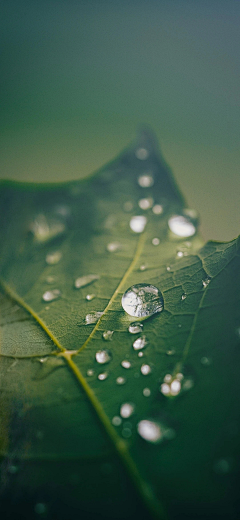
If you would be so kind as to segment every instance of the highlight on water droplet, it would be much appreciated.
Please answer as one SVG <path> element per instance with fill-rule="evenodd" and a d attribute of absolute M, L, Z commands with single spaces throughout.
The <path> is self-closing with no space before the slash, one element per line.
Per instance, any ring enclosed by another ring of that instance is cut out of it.
<path fill-rule="evenodd" d="M 143 328 L 143 324 L 139 322 L 134 322 L 130 324 L 128 328 L 128 331 L 132 334 L 140 333 L 141 332 Z"/>
<path fill-rule="evenodd" d="M 121 366 L 126 369 L 132 368 L 131 367 L 131 362 L 127 360 L 123 360 L 121 363 Z"/>
<path fill-rule="evenodd" d="M 88 275 L 87 275 L 80 277 L 77 278 L 74 283 L 75 288 L 77 289 L 88 286 L 100 278 L 99 275 L 94 274 L 90 274 Z"/>
<path fill-rule="evenodd" d="M 98 363 L 101 364 L 105 364 L 110 362 L 112 358 L 112 355 L 110 351 L 106 349 L 102 350 L 100 350 L 96 352 L 95 358 Z"/>
<path fill-rule="evenodd" d="M 112 339 L 112 337 L 114 333 L 114 331 L 108 330 L 106 331 L 104 331 L 102 335 L 104 340 L 107 341 L 111 341 Z"/>
<path fill-rule="evenodd" d="M 146 217 L 142 215 L 137 215 L 139 216 L 133 216 L 130 221 L 129 223 L 131 230 L 135 232 L 136 233 L 142 233 L 144 230 L 147 223 L 147 219 Z"/>
<path fill-rule="evenodd" d="M 211 280 L 211 277 L 207 276 L 203 281 L 202 279 L 202 284 L 204 289 L 208 286 Z"/>
<path fill-rule="evenodd" d="M 148 159 L 149 155 L 149 153 L 147 149 L 143 147 L 139 148 L 135 151 L 135 153 L 136 157 L 140 160 L 144 160 Z"/>
<path fill-rule="evenodd" d="M 192 221 L 190 217 L 182 215 L 174 215 L 168 220 L 168 225 L 173 234 L 179 237 L 185 238 L 192 236 L 196 233 L 196 227 Z"/>
<path fill-rule="evenodd" d="M 120 413 L 121 417 L 125 419 L 130 417 L 133 414 L 134 410 L 134 404 L 132 403 L 125 403 L 121 405 L 120 409 Z"/>
<path fill-rule="evenodd" d="M 149 397 L 151 394 L 151 390 L 148 388 L 144 388 L 143 390 L 143 394 L 145 397 Z"/>
<path fill-rule="evenodd" d="M 106 246 L 108 252 L 115 252 L 120 250 L 122 246 L 121 245 L 119 242 L 115 241 L 116 242 L 111 242 L 107 244 L 107 248 Z"/>
<path fill-rule="evenodd" d="M 151 374 L 151 367 L 147 364 L 143 364 L 141 367 L 140 372 L 141 370 L 142 375 L 147 375 Z"/>
<path fill-rule="evenodd" d="M 140 337 L 135 340 L 133 344 L 133 349 L 136 350 L 140 350 L 146 347 L 146 346 L 148 342 L 145 335 L 144 335 Z"/>
<path fill-rule="evenodd" d="M 108 373 L 106 372 L 102 372 L 104 373 L 100 373 L 98 376 L 98 379 L 101 381 L 103 381 L 107 379 L 108 375 Z"/>
<path fill-rule="evenodd" d="M 157 444 L 165 440 L 169 440 L 175 438 L 175 431 L 162 423 L 158 421 L 151 419 L 146 419 L 140 421 L 137 426 L 137 430 L 140 436 L 145 440 L 150 443 Z"/>
<path fill-rule="evenodd" d="M 86 298 L 87 301 L 91 301 L 97 296 L 95 294 L 88 294 L 87 293 Z"/>
<path fill-rule="evenodd" d="M 46 256 L 46 263 L 49 265 L 54 265 L 58 264 L 62 257 L 62 255 L 61 251 L 53 251 L 55 252 L 48 253 Z"/>
<path fill-rule="evenodd" d="M 131 316 L 138 317 L 146 317 L 162 311 L 164 306 L 164 302 L 162 294 L 157 287 L 149 284 L 136 284 L 127 289 L 122 298 L 122 306 L 125 311 Z"/>
<path fill-rule="evenodd" d="M 160 243 L 160 239 L 156 237 L 157 238 L 153 238 L 152 240 L 152 244 L 155 246 L 158 246 Z"/>
<path fill-rule="evenodd" d="M 120 376 L 118 378 L 117 376 L 116 382 L 118 385 L 122 385 L 126 383 L 126 379 L 124 377 Z"/>
<path fill-rule="evenodd" d="M 145 188 L 152 187 L 154 183 L 154 179 L 152 175 L 150 174 L 143 174 L 138 177 L 138 182 L 139 186 Z"/>
<path fill-rule="evenodd" d="M 42 298 L 45 302 L 51 302 L 60 298 L 61 296 L 61 291 L 58 289 L 54 289 L 50 291 L 46 291 L 43 295 Z"/>
<path fill-rule="evenodd" d="M 148 198 L 144 198 L 139 200 L 138 203 L 139 207 L 143 210 L 146 210 L 152 207 L 153 203 L 153 199 L 150 197 Z"/>
<path fill-rule="evenodd" d="M 86 325 L 93 324 L 97 323 L 97 322 L 101 317 L 103 314 L 103 312 L 93 312 L 88 314 L 87 314 L 85 318 L 85 323 Z"/>

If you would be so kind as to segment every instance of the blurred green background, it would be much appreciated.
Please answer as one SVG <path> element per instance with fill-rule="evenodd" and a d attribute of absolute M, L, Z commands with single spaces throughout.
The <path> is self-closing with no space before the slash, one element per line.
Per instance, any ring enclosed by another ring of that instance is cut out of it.
<path fill-rule="evenodd" d="M 226 1 L 122 0 L 10 1 L 0 3 L 1 82 L 0 122 L 1 134 L 1 151 L 0 156 L 1 178 L 40 182 L 77 179 L 86 176 L 113 158 L 134 138 L 137 128 L 143 123 L 149 124 L 157 134 L 165 159 L 172 168 L 176 179 L 191 206 L 196 208 L 201 216 L 204 239 L 230 240 L 240 233 L 240 154 L 239 150 L 240 132 L 240 1 Z"/>

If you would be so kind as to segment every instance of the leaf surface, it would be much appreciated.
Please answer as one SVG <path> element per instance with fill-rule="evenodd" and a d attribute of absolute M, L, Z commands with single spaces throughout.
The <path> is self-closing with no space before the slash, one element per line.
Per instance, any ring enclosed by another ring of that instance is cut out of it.
<path fill-rule="evenodd" d="M 59 185 L 25 185 L 3 182 L 1 193 L 1 276 L 3 293 L 1 299 L 1 405 L 3 421 L 1 426 L 3 507 L 13 492 L 22 497 L 31 497 L 29 515 L 38 503 L 46 502 L 45 516 L 60 518 L 61 504 L 67 503 L 69 518 L 75 518 L 76 510 L 87 515 L 97 515 L 100 507 L 105 518 L 131 518 L 135 509 L 146 518 L 141 503 L 147 508 L 149 517 L 169 518 L 218 518 L 220 513 L 234 519 L 237 498 L 239 405 L 239 329 L 240 325 L 239 278 L 239 240 L 221 244 L 210 242 L 204 246 L 198 232 L 182 238 L 170 230 L 169 219 L 178 214 L 197 229 L 197 216 L 187 210 L 167 167 L 158 153 L 154 139 L 148 132 L 142 132 L 137 141 L 115 161 L 87 180 Z M 127 328 L 136 320 L 123 310 L 120 299 L 128 288 L 139 283 L 156 286 L 163 296 L 164 310 L 142 321 L 143 331 L 132 335 Z M 158 442 L 146 442 L 139 425 L 155 425 L 158 429 Z M 134 231 L 133 216 L 146 217 L 146 225 L 142 232 Z M 147 343 L 140 357 L 133 347 L 133 342 L 144 335 Z M 96 353 L 106 349 L 111 359 L 107 365 L 96 362 Z M 129 418 L 120 417 L 121 406 L 128 402 L 134 410 Z M 132 365 L 127 370 L 121 364 L 125 359 Z M 107 331 L 113 332 L 108 342 L 104 338 Z M 89 323 L 91 315 L 96 317 L 95 323 Z M 123 506 L 122 496 L 128 497 Z"/>

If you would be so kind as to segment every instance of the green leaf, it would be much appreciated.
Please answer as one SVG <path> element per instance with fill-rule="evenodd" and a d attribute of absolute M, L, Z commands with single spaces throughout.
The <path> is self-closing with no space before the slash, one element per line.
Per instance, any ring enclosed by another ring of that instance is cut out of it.
<path fill-rule="evenodd" d="M 167 518 L 237 518 L 240 395 L 239 370 L 240 356 L 239 239 L 228 243 L 203 243 L 197 231 L 198 220 L 195 212 L 188 210 L 149 132 L 143 131 L 135 143 L 114 162 L 84 181 L 55 185 L 33 185 L 3 182 L 1 190 L 1 351 L 0 378 L 1 426 L 0 433 L 2 460 L 1 508 L 17 519 L 20 511 L 30 518 L 99 518 L 99 510 L 104 518 Z M 155 286 L 163 297 L 164 309 L 141 321 L 142 330 L 134 335 L 128 331 L 129 325 L 137 319 L 124 311 L 121 300 L 125 291 L 136 283 Z M 97 362 L 96 353 L 104 349 L 109 360 L 105 365 Z M 146 343 L 143 349 L 135 350 L 132 343 L 143 336 Z M 175 214 L 183 218 L 173 229 L 170 220 Z M 128 409 L 130 417 L 121 417 L 122 404 L 129 404 Z M 133 216 L 146 217 L 136 221 L 145 228 L 139 233 Z"/>

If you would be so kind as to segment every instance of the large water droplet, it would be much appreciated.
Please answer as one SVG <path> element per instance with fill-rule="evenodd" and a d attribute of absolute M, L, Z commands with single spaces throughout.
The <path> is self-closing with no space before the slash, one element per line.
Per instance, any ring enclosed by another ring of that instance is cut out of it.
<path fill-rule="evenodd" d="M 114 333 L 114 331 L 108 330 L 106 331 L 104 331 L 102 335 L 104 340 L 107 341 L 111 341 L 112 339 L 112 337 Z"/>
<path fill-rule="evenodd" d="M 154 182 L 153 176 L 150 174 L 143 174 L 138 177 L 138 183 L 141 187 L 145 188 L 153 186 Z"/>
<path fill-rule="evenodd" d="M 142 374 L 145 375 L 149 375 L 151 372 L 151 368 L 148 364 L 144 364 L 140 367 L 142 368 L 140 369 Z"/>
<path fill-rule="evenodd" d="M 46 255 L 46 263 L 49 265 L 56 265 L 61 260 L 62 256 L 62 255 L 61 251 L 57 251 L 50 253 Z"/>
<path fill-rule="evenodd" d="M 108 376 L 108 373 L 106 372 L 104 372 L 100 374 L 99 373 L 98 378 L 101 382 L 102 381 L 106 380 Z"/>
<path fill-rule="evenodd" d="M 131 323 L 128 328 L 128 331 L 132 334 L 140 333 L 141 332 L 143 328 L 143 324 L 138 322 L 133 322 L 135 323 Z"/>
<path fill-rule="evenodd" d="M 145 440 L 151 443 L 156 444 L 160 443 L 165 439 L 172 439 L 175 435 L 174 430 L 159 422 L 154 420 L 143 420 L 138 423 L 137 428 L 139 435 Z"/>
<path fill-rule="evenodd" d="M 172 232 L 173 233 L 179 237 L 188 237 L 193 236 L 196 232 L 196 228 L 192 221 L 190 217 L 185 216 L 181 215 L 174 215 L 169 219 L 168 223 L 169 227 Z"/>
<path fill-rule="evenodd" d="M 75 288 L 79 289 L 80 288 L 87 286 L 91 284 L 95 281 L 99 279 L 99 275 L 92 274 L 88 274 L 90 275 L 87 275 L 77 278 L 74 283 Z"/>
<path fill-rule="evenodd" d="M 103 314 L 103 312 L 93 312 L 86 315 L 85 320 L 86 325 L 98 323 L 96 322 L 99 320 Z"/>
<path fill-rule="evenodd" d="M 134 410 L 134 405 L 131 403 L 125 403 L 121 405 L 120 412 L 121 417 L 125 419 L 126 418 L 128 418 L 133 414 Z"/>
<path fill-rule="evenodd" d="M 136 157 L 140 160 L 145 160 L 149 157 L 149 153 L 147 149 L 142 147 L 140 148 L 138 148 L 135 153 Z"/>
<path fill-rule="evenodd" d="M 43 294 L 42 299 L 46 302 L 51 302 L 55 300 L 56 300 L 61 297 L 61 291 L 57 289 L 54 289 L 50 291 L 47 291 Z"/>
<path fill-rule="evenodd" d="M 144 317 L 151 316 L 156 313 L 162 311 L 164 303 L 162 295 L 158 288 L 152 285 L 144 284 L 137 284 L 130 287 L 124 294 L 122 298 L 122 306 L 125 311 L 131 316 L 138 317 Z"/>
<path fill-rule="evenodd" d="M 34 236 L 34 240 L 39 243 L 45 243 L 63 234 L 66 230 L 66 226 L 62 221 L 55 219 L 47 219 L 44 214 L 40 214 L 35 217 L 34 221 L 30 224 L 30 229 Z"/>
<path fill-rule="evenodd" d="M 127 369 L 131 368 L 131 364 L 130 361 L 126 360 L 124 360 L 121 362 L 121 366 L 126 369 Z"/>
<path fill-rule="evenodd" d="M 96 360 L 99 364 L 105 364 L 110 362 L 112 358 L 112 355 L 110 351 L 108 350 L 99 350 L 96 354 L 95 356 Z"/>
<path fill-rule="evenodd" d="M 136 233 L 142 233 L 144 230 L 147 223 L 147 219 L 146 217 L 142 215 L 137 215 L 139 216 L 133 216 L 131 219 L 129 224 L 131 229 Z"/>
<path fill-rule="evenodd" d="M 143 210 L 146 210 L 152 207 L 153 203 L 153 199 L 150 197 L 148 198 L 144 198 L 139 200 L 138 203 L 139 207 Z"/>
<path fill-rule="evenodd" d="M 133 349 L 136 350 L 140 350 L 144 348 L 145 346 L 146 348 L 147 343 L 148 343 L 145 335 L 143 335 L 143 336 L 136 339 L 133 344 Z"/>
<path fill-rule="evenodd" d="M 185 293 L 183 293 L 181 297 L 181 298 L 183 301 L 187 298 L 187 294 Z"/>

